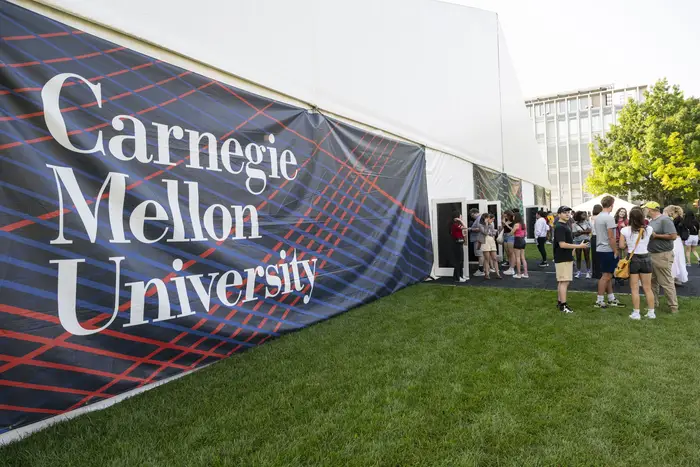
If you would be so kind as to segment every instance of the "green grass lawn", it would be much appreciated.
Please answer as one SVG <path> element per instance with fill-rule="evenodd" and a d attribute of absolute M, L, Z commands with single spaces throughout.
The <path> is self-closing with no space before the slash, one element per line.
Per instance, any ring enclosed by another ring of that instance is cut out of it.
<path fill-rule="evenodd" d="M 680 315 L 661 313 L 656 321 L 630 322 L 627 309 L 601 312 L 590 307 L 591 295 L 572 294 L 570 301 L 578 313 L 566 316 L 554 311 L 555 293 L 536 290 L 504 290 L 422 284 L 292 335 L 280 339 L 109 408 L 57 425 L 0 451 L 0 464 L 13 466 L 334 465 L 637 465 L 663 466 L 696 465 L 700 459 L 700 370 L 698 346 L 700 342 L 700 300 L 682 299 Z"/>
<path fill-rule="evenodd" d="M 536 244 L 528 244 L 526 247 L 526 252 L 525 252 L 527 260 L 536 260 L 541 261 L 541 256 L 538 249 Z M 547 257 L 549 262 L 553 262 L 553 253 L 552 246 L 549 242 L 545 246 L 547 253 Z"/>

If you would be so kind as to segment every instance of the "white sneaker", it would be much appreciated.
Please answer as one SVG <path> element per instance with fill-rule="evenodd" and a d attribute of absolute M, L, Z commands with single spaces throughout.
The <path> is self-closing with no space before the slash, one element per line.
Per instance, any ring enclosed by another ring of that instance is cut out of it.
<path fill-rule="evenodd" d="M 580 279 L 581 277 L 581 272 L 579 271 L 577 271 L 574 277 L 577 279 Z"/>
<path fill-rule="evenodd" d="M 640 320 L 641 318 L 639 311 L 633 311 L 632 314 L 629 315 L 629 318 L 633 320 Z"/>
<path fill-rule="evenodd" d="M 524 275 L 523 273 L 521 277 L 524 279 L 528 279 L 529 277 L 529 276 L 526 272 Z"/>
<path fill-rule="evenodd" d="M 475 277 L 484 277 L 485 275 L 486 274 L 482 271 L 476 271 L 474 274 Z"/>
<path fill-rule="evenodd" d="M 656 318 L 655 313 L 654 311 L 648 311 L 645 317 L 649 319 L 654 319 Z"/>
<path fill-rule="evenodd" d="M 586 272 L 585 279 L 591 279 L 592 277 L 591 273 L 589 271 L 587 274 Z"/>
<path fill-rule="evenodd" d="M 504 275 L 511 276 L 515 275 L 515 272 L 513 268 L 510 268 L 503 272 Z"/>
<path fill-rule="evenodd" d="M 459 280 L 459 282 L 466 282 L 468 279 L 469 278 L 461 277 Z"/>
<path fill-rule="evenodd" d="M 496 269 L 491 268 L 490 271 L 490 273 L 495 273 L 497 272 Z"/>
<path fill-rule="evenodd" d="M 522 277 L 522 275 L 518 274 L 516 274 L 512 277 L 515 279 L 521 279 Z"/>

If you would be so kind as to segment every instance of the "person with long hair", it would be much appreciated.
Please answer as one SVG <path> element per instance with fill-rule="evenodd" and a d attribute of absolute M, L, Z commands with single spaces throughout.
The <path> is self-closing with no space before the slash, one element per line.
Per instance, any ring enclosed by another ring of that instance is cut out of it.
<path fill-rule="evenodd" d="M 581 244 L 585 242 L 590 242 L 592 229 L 591 223 L 589 222 L 587 213 L 583 211 L 577 211 L 574 216 L 574 223 L 572 228 L 573 240 L 573 244 Z M 590 249 L 576 249 L 576 263 L 577 271 L 574 277 L 578 280 L 581 276 L 582 258 L 585 262 L 585 278 L 590 280 L 592 267 L 590 257 Z"/>
<path fill-rule="evenodd" d="M 528 269 L 525 253 L 526 243 L 526 226 L 520 213 L 521 212 L 514 212 L 514 223 L 513 230 L 515 239 L 514 240 L 514 253 L 516 269 L 516 273 L 513 277 L 516 279 L 529 278 Z"/>
<path fill-rule="evenodd" d="M 653 228 L 645 225 L 644 213 L 641 208 L 635 207 L 629 212 L 629 225 L 622 228 L 619 246 L 626 254 L 633 254 L 630 263 L 630 289 L 632 298 L 633 310 L 629 317 L 634 320 L 641 320 L 639 285 L 640 279 L 644 292 L 648 309 L 645 316 L 649 319 L 655 319 L 655 300 L 652 285 L 652 275 L 653 269 L 651 257 L 649 253 L 648 246 L 653 234 Z"/>
<path fill-rule="evenodd" d="M 676 285 L 681 285 L 688 282 L 688 272 L 686 267 L 685 254 L 683 243 L 685 234 L 687 235 L 685 228 L 683 217 L 683 210 L 680 206 L 670 205 L 664 210 L 664 214 L 672 219 L 677 233 L 677 237 L 674 241 L 674 259 L 672 267 L 672 274 Z"/>
<path fill-rule="evenodd" d="M 514 215 L 512 211 L 508 210 L 504 212 L 502 221 L 503 237 L 503 243 L 506 258 L 502 265 L 508 268 L 502 273 L 505 275 L 515 275 L 514 268 L 515 263 L 514 254 L 514 244 L 513 225 Z"/>
<path fill-rule="evenodd" d="M 481 216 L 480 228 L 480 232 L 484 237 L 484 241 L 481 246 L 481 251 L 483 252 L 484 262 L 485 279 L 489 281 L 491 272 L 495 271 L 496 276 L 500 279 L 502 278 L 498 264 L 497 253 L 497 247 L 495 239 L 498 232 L 494 225 L 495 217 L 492 213 L 486 213 Z"/>
<path fill-rule="evenodd" d="M 621 232 L 621 229 L 629 225 L 628 214 L 626 208 L 619 208 L 616 212 L 614 216 L 614 220 L 616 225 L 616 245 L 619 244 Z M 619 251 L 620 255 L 621 255 L 625 252 Z"/>
<path fill-rule="evenodd" d="M 700 240 L 700 223 L 696 218 L 695 214 L 691 211 L 688 211 L 685 215 L 684 223 L 685 227 L 688 231 L 688 238 L 685 242 L 685 246 L 686 264 L 688 268 L 691 264 L 691 253 L 693 253 L 699 266 L 700 264 L 700 255 L 697 250 Z"/>
<path fill-rule="evenodd" d="M 457 209 L 452 212 L 452 219 L 450 223 L 450 234 L 453 241 L 453 245 L 452 252 L 454 269 L 453 276 L 454 283 L 465 282 L 467 279 L 463 277 L 464 273 L 464 251 L 465 237 L 464 233 L 467 228 L 462 219 L 461 214 Z"/>
<path fill-rule="evenodd" d="M 548 237 L 548 233 L 550 229 L 546 218 L 546 214 L 543 210 L 536 213 L 536 221 L 534 231 L 538 249 L 540 253 L 542 260 L 539 267 L 548 267 L 547 254 L 545 246 Z"/>

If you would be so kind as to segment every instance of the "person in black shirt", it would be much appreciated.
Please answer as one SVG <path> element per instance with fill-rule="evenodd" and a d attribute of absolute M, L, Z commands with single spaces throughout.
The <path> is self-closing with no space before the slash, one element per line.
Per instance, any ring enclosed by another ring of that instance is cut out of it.
<path fill-rule="evenodd" d="M 700 230 L 700 224 L 696 218 L 695 214 L 691 211 L 687 211 L 685 215 L 684 223 L 686 228 L 688 231 L 688 238 L 684 242 L 685 247 L 686 263 L 688 268 L 691 264 L 691 253 L 694 254 L 698 264 L 700 265 L 700 256 L 698 253 L 697 249 L 700 242 L 699 238 Z"/>
<path fill-rule="evenodd" d="M 558 306 L 559 310 L 565 313 L 574 313 L 567 303 L 567 293 L 569 284 L 573 279 L 573 260 L 574 262 L 573 250 L 578 249 L 586 249 L 590 247 L 587 241 L 578 245 L 573 243 L 573 235 L 569 225 L 572 210 L 567 206 L 562 206 L 557 210 L 558 219 L 555 225 L 553 237 L 553 247 L 554 259 L 558 284 Z"/>

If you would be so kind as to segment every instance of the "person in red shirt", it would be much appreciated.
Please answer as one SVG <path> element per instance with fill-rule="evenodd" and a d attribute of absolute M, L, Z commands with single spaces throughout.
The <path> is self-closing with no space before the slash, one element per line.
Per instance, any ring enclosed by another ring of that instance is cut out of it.
<path fill-rule="evenodd" d="M 464 282 L 467 280 L 463 277 L 464 265 L 464 251 L 465 237 L 464 232 L 466 231 L 467 227 L 462 220 L 460 212 L 455 210 L 452 214 L 453 219 L 450 224 L 450 234 L 453 241 L 453 260 L 454 268 L 453 279 L 455 283 Z"/>

